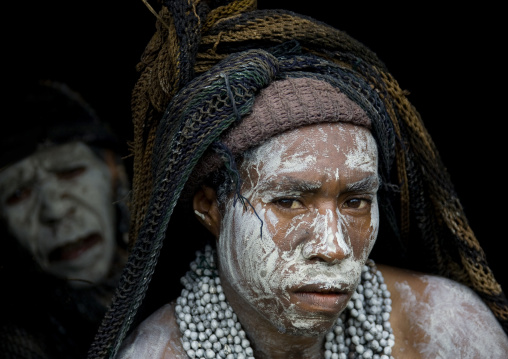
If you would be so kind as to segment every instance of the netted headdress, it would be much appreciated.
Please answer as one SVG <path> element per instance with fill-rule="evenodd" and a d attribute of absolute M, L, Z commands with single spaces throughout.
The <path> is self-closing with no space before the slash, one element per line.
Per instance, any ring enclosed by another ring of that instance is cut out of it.
<path fill-rule="evenodd" d="M 488 266 L 484 253 L 469 225 L 450 179 L 437 151 L 419 116 L 396 81 L 373 52 L 343 32 L 311 18 L 283 10 L 257 10 L 254 0 L 228 1 L 168 0 L 161 5 L 157 15 L 157 29 L 146 49 L 138 66 L 140 77 L 133 91 L 132 105 L 134 126 L 134 139 L 131 147 L 134 157 L 133 200 L 131 211 L 131 254 L 111 308 L 105 318 L 90 352 L 90 358 L 100 358 L 115 354 L 130 326 L 148 288 L 163 242 L 173 239 L 165 232 L 175 208 L 185 195 L 203 161 L 211 155 L 233 160 L 238 154 L 230 152 L 224 141 L 252 111 L 256 99 L 263 90 L 275 82 L 294 79 L 306 79 L 323 82 L 335 88 L 360 107 L 371 120 L 370 128 L 379 148 L 379 171 L 382 183 L 379 198 L 386 234 L 380 231 L 380 239 L 391 254 L 398 253 L 398 260 L 419 263 L 419 269 L 451 278 L 470 287 L 481 296 L 508 332 L 508 307 L 506 298 Z"/>

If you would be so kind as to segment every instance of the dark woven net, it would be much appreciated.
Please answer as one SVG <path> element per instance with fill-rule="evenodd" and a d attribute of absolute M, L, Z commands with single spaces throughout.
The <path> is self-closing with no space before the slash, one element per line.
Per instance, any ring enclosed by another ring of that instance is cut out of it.
<path fill-rule="evenodd" d="M 384 260 L 392 258 L 394 264 L 410 264 L 413 268 L 448 277 L 471 287 L 487 304 L 508 333 L 508 306 L 506 298 L 489 267 L 482 249 L 469 225 L 444 165 L 418 113 L 406 98 L 406 94 L 373 52 L 343 32 L 305 16 L 282 10 L 256 10 L 255 1 L 183 1 L 165 2 L 157 14 L 157 30 L 146 48 L 138 68 L 140 77 L 133 91 L 132 105 L 134 126 L 134 140 L 131 147 L 134 157 L 134 167 L 131 233 L 131 254 L 112 305 L 104 319 L 88 358 L 102 358 L 114 355 L 129 329 L 144 298 L 160 253 L 169 221 L 178 202 L 188 189 L 190 176 L 194 180 L 200 173 L 193 173 L 193 169 L 212 144 L 240 118 L 250 112 L 256 94 L 275 80 L 290 77 L 313 77 L 331 83 L 360 105 L 373 121 L 373 133 L 378 144 L 383 185 L 379 195 L 385 226 L 377 241 L 385 241 L 379 249 Z"/>

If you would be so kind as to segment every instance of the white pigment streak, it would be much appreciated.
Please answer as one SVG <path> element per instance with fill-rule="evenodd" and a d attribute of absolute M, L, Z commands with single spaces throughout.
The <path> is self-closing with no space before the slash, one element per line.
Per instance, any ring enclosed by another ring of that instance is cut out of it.
<path fill-rule="evenodd" d="M 413 328 L 424 333 L 425 337 L 425 343 L 420 343 L 415 346 L 425 359 L 455 358 L 467 359 L 484 358 L 499 359 L 506 358 L 506 351 L 500 348 L 499 343 L 504 342 L 506 347 L 508 347 L 506 336 L 488 308 L 471 289 L 445 278 L 429 276 L 422 276 L 423 281 L 427 285 L 423 295 L 413 291 L 407 282 L 400 282 L 395 285 L 403 301 L 403 309 L 412 322 Z"/>
<path fill-rule="evenodd" d="M 376 153 L 377 149 L 375 141 L 373 136 L 367 136 L 366 134 L 362 134 L 354 140 L 358 144 L 346 153 L 346 164 L 349 168 L 353 168 L 360 169 L 366 172 L 372 169 L 372 154 Z"/>

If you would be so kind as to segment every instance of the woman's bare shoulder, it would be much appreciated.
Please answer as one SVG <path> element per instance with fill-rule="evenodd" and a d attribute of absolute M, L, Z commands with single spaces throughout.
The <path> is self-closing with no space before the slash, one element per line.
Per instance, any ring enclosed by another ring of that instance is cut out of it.
<path fill-rule="evenodd" d="M 180 340 L 181 334 L 175 318 L 174 304 L 166 304 L 153 313 L 142 322 L 123 342 L 116 359 L 142 359 L 146 358 L 155 359 L 186 359 L 187 355 L 184 350 Z"/>
<path fill-rule="evenodd" d="M 394 331 L 396 344 L 393 352 L 403 357 L 427 358 L 446 357 L 474 358 L 483 357 L 505 359 L 508 351 L 508 337 L 491 311 L 478 295 L 468 287 L 455 281 L 446 278 L 378 264 L 378 268 L 382 273 L 386 284 L 391 294 L 392 304 L 391 324 Z M 414 352 L 414 356 L 402 355 L 409 352 Z"/>

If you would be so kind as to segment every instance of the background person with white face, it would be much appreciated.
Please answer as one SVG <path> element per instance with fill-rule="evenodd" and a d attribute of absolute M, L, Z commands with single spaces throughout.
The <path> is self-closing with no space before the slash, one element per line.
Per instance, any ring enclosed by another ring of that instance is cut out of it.
<path fill-rule="evenodd" d="M 22 358 L 82 358 L 110 301 L 126 256 L 128 217 L 126 206 L 129 183 L 120 155 L 121 144 L 105 123 L 100 121 L 88 104 L 77 94 L 61 83 L 46 81 L 17 88 L 11 93 L 18 116 L 10 131 L 3 133 L 0 176 L 0 214 L 2 229 L 2 278 L 6 284 L 5 298 L 9 304 L 7 311 L 3 309 L 0 333 L 0 351 L 7 356 L 12 355 Z"/>

